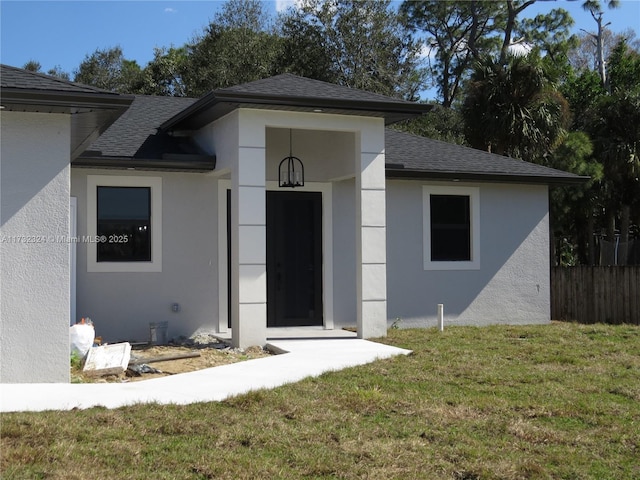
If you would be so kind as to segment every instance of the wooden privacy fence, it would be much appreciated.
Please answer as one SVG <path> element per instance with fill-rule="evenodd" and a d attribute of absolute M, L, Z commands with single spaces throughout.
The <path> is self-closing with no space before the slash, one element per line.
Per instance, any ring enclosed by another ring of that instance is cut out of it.
<path fill-rule="evenodd" d="M 571 320 L 583 323 L 600 323 L 617 324 L 626 323 L 640 325 L 640 266 L 597 266 L 553 267 L 551 274 L 551 315 L 553 320 Z"/>

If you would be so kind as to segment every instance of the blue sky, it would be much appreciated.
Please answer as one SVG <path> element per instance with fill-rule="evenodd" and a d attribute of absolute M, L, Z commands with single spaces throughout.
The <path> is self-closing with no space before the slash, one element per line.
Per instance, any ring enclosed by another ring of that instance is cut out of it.
<path fill-rule="evenodd" d="M 127 59 L 136 60 L 142 67 L 153 58 L 153 47 L 181 46 L 200 33 L 213 17 L 224 1 L 190 1 L 174 0 L 152 1 L 131 0 L 127 1 L 62 1 L 0 0 L 0 61 L 5 64 L 21 67 L 30 60 L 39 61 L 44 71 L 57 66 L 68 72 L 72 73 L 87 55 L 99 48 L 103 49 L 119 45 Z M 622 0 L 620 9 L 606 11 L 606 19 L 612 22 L 610 28 L 617 33 L 632 27 L 637 33 L 640 29 L 640 0 Z M 571 1 L 558 0 L 539 2 L 525 12 L 533 14 L 559 7 L 569 10 L 576 22 L 576 32 L 579 28 L 594 31 L 595 23 L 588 13 L 581 9 L 582 0 Z M 293 0 L 264 0 L 273 12 L 293 2 Z"/>

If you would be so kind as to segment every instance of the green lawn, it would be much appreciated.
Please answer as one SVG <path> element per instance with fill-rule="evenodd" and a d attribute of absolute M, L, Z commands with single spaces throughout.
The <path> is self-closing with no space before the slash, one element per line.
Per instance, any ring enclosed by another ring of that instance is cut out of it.
<path fill-rule="evenodd" d="M 83 411 L 1 415 L 1 479 L 288 479 L 311 478 L 423 479 L 640 479 L 640 327 L 556 323 L 546 326 L 513 327 L 452 327 L 445 330 L 391 330 L 383 342 L 414 350 L 414 354 L 332 373 L 281 388 L 244 395 L 225 402 L 182 406 L 140 406 L 109 410 L 99 408 Z"/>

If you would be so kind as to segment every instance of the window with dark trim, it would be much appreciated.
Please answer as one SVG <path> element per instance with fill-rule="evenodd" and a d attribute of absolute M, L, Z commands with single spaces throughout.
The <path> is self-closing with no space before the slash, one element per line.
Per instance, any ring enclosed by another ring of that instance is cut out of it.
<path fill-rule="evenodd" d="M 151 187 L 97 186 L 97 262 L 151 262 Z"/>
<path fill-rule="evenodd" d="M 450 195 L 430 194 L 431 261 L 470 261 L 472 257 L 471 246 L 471 232 L 470 197 L 466 195 Z"/>
<path fill-rule="evenodd" d="M 475 186 L 455 185 L 423 185 L 423 261 L 425 270 L 480 270 L 480 188 Z"/>

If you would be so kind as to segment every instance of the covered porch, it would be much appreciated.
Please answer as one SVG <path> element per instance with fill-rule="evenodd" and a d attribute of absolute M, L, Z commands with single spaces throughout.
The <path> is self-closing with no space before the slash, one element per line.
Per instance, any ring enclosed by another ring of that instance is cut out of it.
<path fill-rule="evenodd" d="M 302 112 L 272 111 L 242 108 L 228 114 L 211 124 L 208 139 L 217 158 L 218 194 L 218 333 L 237 347 L 264 345 L 270 338 L 377 337 L 386 334 L 386 246 L 384 158 L 384 119 Z M 290 155 L 300 158 L 304 165 L 304 186 L 283 189 L 278 182 L 280 161 Z M 345 325 L 356 325 L 358 334 L 341 329 Z M 350 299 L 344 299 L 346 291 L 351 293 Z"/>

